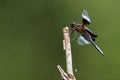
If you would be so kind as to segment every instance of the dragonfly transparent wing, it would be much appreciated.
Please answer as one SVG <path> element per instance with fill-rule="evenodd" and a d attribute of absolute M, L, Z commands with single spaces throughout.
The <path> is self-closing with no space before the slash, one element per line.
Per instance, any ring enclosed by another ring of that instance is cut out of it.
<path fill-rule="evenodd" d="M 77 43 L 80 45 L 84 45 L 89 44 L 91 43 L 82 36 L 80 36 L 77 38 Z"/>
<path fill-rule="evenodd" d="M 83 9 L 82 12 L 82 14 L 83 24 L 90 24 L 91 22 L 90 18 L 88 14 L 87 10 Z"/>

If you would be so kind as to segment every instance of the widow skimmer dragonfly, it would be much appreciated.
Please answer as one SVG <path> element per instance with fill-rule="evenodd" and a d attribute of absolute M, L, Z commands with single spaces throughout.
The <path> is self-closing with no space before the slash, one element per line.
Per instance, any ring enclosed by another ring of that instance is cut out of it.
<path fill-rule="evenodd" d="M 98 36 L 94 33 L 87 27 L 91 22 L 90 18 L 88 14 L 87 10 L 83 9 L 82 12 L 82 24 L 77 24 L 74 22 L 73 21 L 70 25 L 71 30 L 70 28 L 71 32 L 70 35 L 74 32 L 80 33 L 81 34 L 77 39 L 78 44 L 82 45 L 85 44 L 90 44 L 91 43 L 98 51 L 101 55 L 104 55 L 103 51 L 96 45 L 95 41 L 97 37 Z"/>

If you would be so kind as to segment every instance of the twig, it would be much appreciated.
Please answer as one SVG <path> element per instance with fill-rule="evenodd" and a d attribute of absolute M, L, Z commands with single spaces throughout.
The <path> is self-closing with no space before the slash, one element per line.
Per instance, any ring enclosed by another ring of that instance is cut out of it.
<path fill-rule="evenodd" d="M 63 47 L 66 52 L 66 61 L 67 73 L 64 72 L 64 71 L 60 66 L 59 64 L 57 67 L 61 74 L 63 80 L 76 80 L 76 79 L 73 73 L 72 59 L 71 48 L 71 47 L 69 35 L 69 29 L 70 28 L 66 27 L 64 28 L 63 29 L 64 38 L 63 43 Z"/>

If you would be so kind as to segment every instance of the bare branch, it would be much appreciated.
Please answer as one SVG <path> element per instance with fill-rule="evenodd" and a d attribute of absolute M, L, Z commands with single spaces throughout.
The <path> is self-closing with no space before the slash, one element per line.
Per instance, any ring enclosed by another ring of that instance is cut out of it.
<path fill-rule="evenodd" d="M 57 67 L 59 71 L 61 74 L 63 80 L 76 80 L 76 79 L 73 73 L 72 59 L 71 48 L 70 40 L 69 33 L 69 29 L 70 28 L 66 27 L 64 28 L 63 29 L 63 33 L 64 37 L 63 44 L 63 48 L 66 52 L 66 61 L 67 73 L 63 72 L 65 71 L 59 66 L 61 65 L 57 65 Z"/>
<path fill-rule="evenodd" d="M 64 27 L 66 28 L 63 28 L 64 40 L 65 40 L 64 43 L 65 41 L 65 45 L 66 57 L 66 61 L 67 73 L 73 75 L 72 61 L 71 47 L 69 35 L 69 31 L 68 27 Z"/>

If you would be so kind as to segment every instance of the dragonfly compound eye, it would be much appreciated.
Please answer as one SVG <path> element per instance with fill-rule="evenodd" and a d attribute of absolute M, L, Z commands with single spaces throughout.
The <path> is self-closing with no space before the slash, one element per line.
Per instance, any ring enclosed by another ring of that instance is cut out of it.
<path fill-rule="evenodd" d="M 74 25 L 77 23 L 73 22 L 70 24 L 71 29 L 72 28 L 76 26 Z"/>

